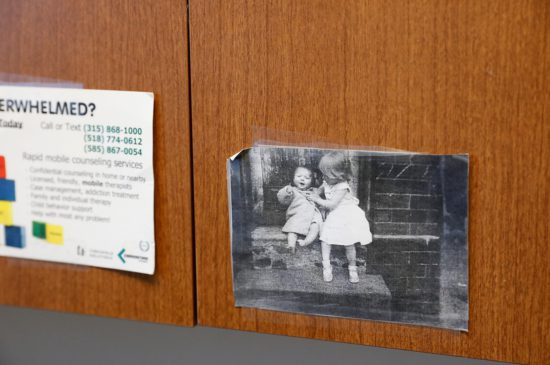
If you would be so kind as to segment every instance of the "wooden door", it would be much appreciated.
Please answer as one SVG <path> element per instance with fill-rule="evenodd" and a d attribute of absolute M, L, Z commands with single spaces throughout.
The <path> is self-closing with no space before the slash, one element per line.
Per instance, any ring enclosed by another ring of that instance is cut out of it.
<path fill-rule="evenodd" d="M 0 0 L 0 10 L 3 19 L 0 23 L 0 77 L 7 81 L 35 81 L 98 89 L 147 91 L 155 93 L 154 140 L 156 256 L 156 272 L 154 276 L 139 275 L 111 270 L 0 257 L 0 304 L 13 305 L 185 325 L 194 325 L 194 297 L 192 243 L 192 202 L 187 60 L 186 3 L 179 1 L 134 1 L 130 0 L 98 1 L 79 0 L 75 1 L 50 0 L 40 1 Z"/>
<path fill-rule="evenodd" d="M 198 311 L 199 324 L 204 325 L 522 363 L 548 363 L 549 333 L 549 253 L 546 242 L 549 235 L 549 152 L 550 5 L 548 1 L 286 1 L 211 1 L 190 1 L 191 60 Z M 468 333 L 404 325 L 311 316 L 235 307 L 233 299 L 225 159 L 255 142 L 257 127 L 279 131 L 280 143 L 330 142 L 343 145 L 375 145 L 411 151 L 447 154 L 470 153 L 469 260 L 469 286 L 470 320 Z"/>

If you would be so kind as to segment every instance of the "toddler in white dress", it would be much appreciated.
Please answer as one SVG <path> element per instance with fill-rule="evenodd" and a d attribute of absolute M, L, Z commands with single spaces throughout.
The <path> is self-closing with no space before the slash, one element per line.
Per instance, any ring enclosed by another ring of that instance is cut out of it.
<path fill-rule="evenodd" d="M 328 211 L 326 218 L 321 228 L 320 234 L 323 270 L 323 281 L 330 282 L 333 278 L 330 257 L 331 249 L 333 245 L 345 247 L 348 263 L 349 281 L 356 284 L 359 280 L 356 263 L 356 254 L 355 243 L 366 245 L 373 241 L 370 227 L 363 210 L 358 206 L 359 200 L 353 196 L 349 184 L 351 173 L 349 161 L 342 152 L 332 152 L 323 156 L 319 164 L 319 168 L 323 175 L 323 183 L 319 190 L 320 194 L 324 192 L 325 200 L 317 194 L 310 194 L 307 198 Z"/>

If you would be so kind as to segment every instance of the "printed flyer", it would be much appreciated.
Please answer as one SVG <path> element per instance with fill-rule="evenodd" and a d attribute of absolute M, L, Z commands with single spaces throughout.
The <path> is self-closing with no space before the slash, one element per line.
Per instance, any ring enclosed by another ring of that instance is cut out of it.
<path fill-rule="evenodd" d="M 117 91 L 0 86 L 0 256 L 60 262 L 123 270 L 153 275 L 155 267 L 153 145 L 153 115 L 154 97 L 153 93 Z"/>

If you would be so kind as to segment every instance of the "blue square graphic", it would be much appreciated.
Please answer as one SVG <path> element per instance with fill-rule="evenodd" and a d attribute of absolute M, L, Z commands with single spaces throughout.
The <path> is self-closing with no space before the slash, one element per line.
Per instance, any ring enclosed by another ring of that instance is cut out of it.
<path fill-rule="evenodd" d="M 14 201 L 16 200 L 15 189 L 15 184 L 14 180 L 2 179 L 0 179 L 0 201 Z"/>
<path fill-rule="evenodd" d="M 15 226 L 5 226 L 5 234 L 6 246 L 17 248 L 25 248 L 25 231 L 23 227 Z"/>

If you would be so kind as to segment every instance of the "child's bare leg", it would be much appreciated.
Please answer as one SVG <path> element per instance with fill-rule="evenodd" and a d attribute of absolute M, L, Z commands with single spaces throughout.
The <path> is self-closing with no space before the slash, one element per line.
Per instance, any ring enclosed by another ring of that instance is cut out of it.
<path fill-rule="evenodd" d="M 349 266 L 356 266 L 356 250 L 355 245 L 351 245 L 349 246 L 345 246 L 346 254 Z"/>
<path fill-rule="evenodd" d="M 331 245 L 325 242 L 321 242 L 322 263 L 323 267 L 323 278 L 325 282 L 329 282 L 333 279 L 331 263 L 330 264 L 330 259 Z"/>
<path fill-rule="evenodd" d="M 310 244 L 317 238 L 319 234 L 320 228 L 318 223 L 312 223 L 308 232 L 304 239 L 300 239 L 296 242 L 301 246 L 306 246 Z"/>
<path fill-rule="evenodd" d="M 346 251 L 346 256 L 348 260 L 349 281 L 352 283 L 356 283 L 360 281 L 359 280 L 356 263 L 356 252 L 355 245 L 350 245 L 352 246 L 347 246 L 345 247 Z"/>
<path fill-rule="evenodd" d="M 325 242 L 321 242 L 321 248 L 322 258 L 323 262 L 327 261 L 330 262 L 331 245 Z"/>
<path fill-rule="evenodd" d="M 297 234 L 291 232 L 287 234 L 288 246 L 291 249 L 292 253 L 295 253 L 295 249 L 297 240 Z"/>

